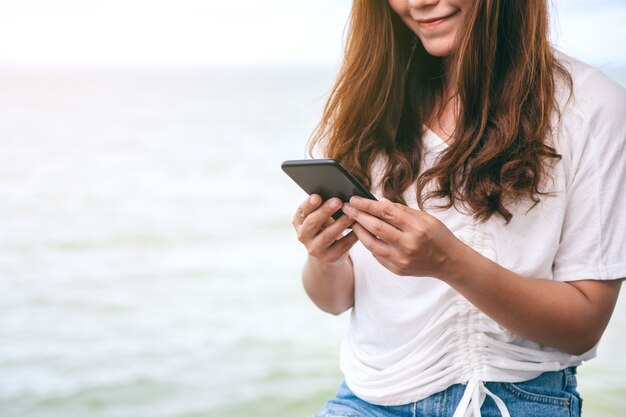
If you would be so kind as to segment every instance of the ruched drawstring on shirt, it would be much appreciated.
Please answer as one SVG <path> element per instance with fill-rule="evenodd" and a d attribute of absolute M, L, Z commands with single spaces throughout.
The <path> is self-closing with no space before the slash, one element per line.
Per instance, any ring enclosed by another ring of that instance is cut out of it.
<path fill-rule="evenodd" d="M 498 406 L 503 417 L 510 417 L 503 402 L 486 388 L 486 382 L 497 382 L 510 383 L 532 379 L 545 372 L 561 370 L 569 366 L 576 366 L 580 357 L 570 357 L 573 363 L 561 362 L 562 353 L 548 350 L 541 351 L 525 341 L 516 345 L 515 335 L 502 329 L 499 325 L 458 294 L 438 297 L 439 310 L 435 312 L 427 326 L 414 337 L 395 349 L 384 352 L 368 352 L 360 347 L 364 345 L 350 333 L 343 343 L 341 355 L 341 366 L 348 384 L 357 396 L 373 404 L 388 406 L 406 404 L 424 399 L 455 384 L 468 384 L 458 412 L 454 417 L 480 416 L 480 406 L 487 396 L 491 397 Z M 352 325 L 361 323 L 357 320 Z"/>
<path fill-rule="evenodd" d="M 484 384 L 485 383 L 477 378 L 472 378 L 468 383 L 462 398 L 454 413 L 453 417 L 481 417 L 480 409 L 486 397 L 489 396 L 495 403 L 502 417 L 510 417 L 510 414 L 504 402 L 496 395 L 491 392 Z"/>

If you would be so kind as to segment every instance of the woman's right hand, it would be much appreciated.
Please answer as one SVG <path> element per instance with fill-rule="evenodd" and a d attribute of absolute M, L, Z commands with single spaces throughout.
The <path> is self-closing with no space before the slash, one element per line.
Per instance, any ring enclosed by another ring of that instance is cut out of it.
<path fill-rule="evenodd" d="M 343 215 L 335 221 L 331 216 L 343 206 L 341 200 L 336 198 L 330 199 L 322 204 L 322 199 L 319 195 L 313 194 L 300 204 L 293 218 L 292 223 L 297 232 L 298 240 L 304 244 L 309 255 L 304 267 L 302 277 L 305 290 L 313 302 L 322 310 L 332 314 L 340 314 L 354 305 L 354 277 L 352 264 L 348 255 L 348 251 L 357 241 L 356 234 L 351 230 L 344 235 L 345 230 L 354 222 L 348 216 Z"/>
<path fill-rule="evenodd" d="M 304 244 L 310 257 L 323 264 L 330 266 L 346 259 L 348 251 L 358 240 L 355 234 L 351 230 L 344 236 L 344 232 L 354 221 L 345 214 L 335 221 L 331 216 L 344 205 L 339 198 L 331 198 L 322 204 L 322 198 L 316 194 L 312 194 L 300 204 L 293 218 L 292 223 L 297 233 L 298 240 Z"/>

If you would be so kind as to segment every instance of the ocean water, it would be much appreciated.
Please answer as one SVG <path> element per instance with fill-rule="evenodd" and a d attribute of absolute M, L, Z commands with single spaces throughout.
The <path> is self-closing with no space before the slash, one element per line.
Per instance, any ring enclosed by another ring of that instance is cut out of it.
<path fill-rule="evenodd" d="M 301 288 L 299 274 L 305 253 L 296 240 L 290 224 L 291 214 L 304 195 L 280 170 L 282 160 L 303 157 L 306 140 L 316 123 L 333 77 L 332 70 L 311 68 L 284 70 L 0 70 L 0 417 L 192 417 L 307 416 L 314 413 L 339 384 L 338 349 L 348 318 L 325 315 L 310 303 Z M 621 416 L 626 405 L 626 302 L 622 296 L 599 350 L 599 356 L 580 369 L 580 389 L 585 399 L 585 416 Z M 625 71 L 612 71 L 613 76 L 626 84 Z"/>

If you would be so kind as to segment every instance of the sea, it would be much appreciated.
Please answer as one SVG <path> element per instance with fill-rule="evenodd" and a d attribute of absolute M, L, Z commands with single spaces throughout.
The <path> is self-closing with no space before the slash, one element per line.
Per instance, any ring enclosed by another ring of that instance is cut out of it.
<path fill-rule="evenodd" d="M 333 317 L 316 309 L 302 290 L 300 273 L 306 252 L 297 240 L 290 223 L 292 214 L 305 195 L 280 169 L 282 160 L 306 157 L 306 141 L 315 127 L 334 79 L 334 68 L 141 69 L 89 68 L 0 68 L 0 417 L 304 417 L 313 415 L 332 394 L 342 379 L 338 366 L 338 350 L 348 322 L 347 314 Z M 598 351 L 598 357 L 580 367 L 579 382 L 586 417 L 622 417 L 626 404 L 626 297 L 623 293 Z M 626 68 L 606 70 L 626 86 Z"/>

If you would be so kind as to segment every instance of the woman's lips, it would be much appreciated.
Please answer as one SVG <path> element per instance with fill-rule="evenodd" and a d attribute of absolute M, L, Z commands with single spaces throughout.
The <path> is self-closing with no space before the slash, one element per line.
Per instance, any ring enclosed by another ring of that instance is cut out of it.
<path fill-rule="evenodd" d="M 451 14 L 446 16 L 440 17 L 436 17 L 427 19 L 423 19 L 417 20 L 418 25 L 422 28 L 427 29 L 433 28 L 439 25 L 447 20 L 453 16 L 457 14 L 457 12 L 455 12 Z"/>

